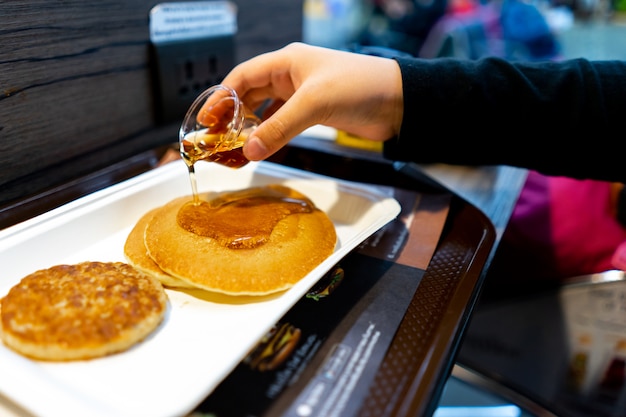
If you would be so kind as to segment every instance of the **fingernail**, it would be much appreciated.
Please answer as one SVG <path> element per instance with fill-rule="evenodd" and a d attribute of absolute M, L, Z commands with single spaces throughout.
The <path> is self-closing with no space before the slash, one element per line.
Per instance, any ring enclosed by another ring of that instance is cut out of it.
<path fill-rule="evenodd" d="M 263 159 L 267 154 L 267 149 L 264 143 L 258 137 L 254 136 L 250 136 L 247 141 L 244 147 L 244 154 L 246 158 L 252 161 L 259 160 Z"/>

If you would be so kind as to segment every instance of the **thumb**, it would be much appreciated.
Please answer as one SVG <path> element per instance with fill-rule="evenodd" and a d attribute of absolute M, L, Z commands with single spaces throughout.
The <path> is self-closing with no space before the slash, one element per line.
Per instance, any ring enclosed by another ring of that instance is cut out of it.
<path fill-rule="evenodd" d="M 299 134 L 316 123 L 310 116 L 315 112 L 305 112 L 298 109 L 304 108 L 295 104 L 293 98 L 285 103 L 259 125 L 250 135 L 244 145 L 243 150 L 245 157 L 252 161 L 257 161 L 269 157 L 285 145 L 292 139 Z"/>
<path fill-rule="evenodd" d="M 255 132 L 249 136 L 243 147 L 243 152 L 247 160 L 254 161 L 262 160 L 270 156 L 273 152 L 270 151 L 261 138 L 257 136 Z"/>

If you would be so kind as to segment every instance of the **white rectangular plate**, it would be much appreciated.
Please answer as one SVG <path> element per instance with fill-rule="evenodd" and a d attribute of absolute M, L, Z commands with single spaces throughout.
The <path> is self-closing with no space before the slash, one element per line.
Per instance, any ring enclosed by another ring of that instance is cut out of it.
<path fill-rule="evenodd" d="M 333 255 L 288 291 L 268 297 L 234 297 L 168 290 L 170 307 L 163 323 L 151 337 L 126 352 L 95 360 L 60 363 L 47 363 L 26 359 L 0 344 L 0 392 L 38 416 L 76 415 L 91 416 L 168 416 L 185 414 L 203 399 L 242 360 L 258 339 L 336 263 L 359 244 L 399 214 L 400 207 L 397 201 L 377 188 L 337 180 L 261 161 L 236 170 L 209 163 L 196 164 L 200 192 L 229 190 L 274 183 L 287 185 L 306 195 L 333 220 L 337 230 L 338 244 Z M 58 264 L 88 261 L 124 261 L 123 246 L 130 229 L 144 213 L 177 197 L 191 194 L 190 182 L 184 162 L 174 162 L 90 195 L 0 232 L 0 298 L 23 277 L 37 270 Z"/>

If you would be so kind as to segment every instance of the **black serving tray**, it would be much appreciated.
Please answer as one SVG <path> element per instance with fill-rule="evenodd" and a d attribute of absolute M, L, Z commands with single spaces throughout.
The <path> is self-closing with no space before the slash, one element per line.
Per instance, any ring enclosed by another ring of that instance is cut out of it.
<path fill-rule="evenodd" d="M 400 165 L 384 160 L 379 154 L 343 148 L 330 143 L 320 148 L 318 141 L 304 139 L 284 148 L 272 157 L 272 161 L 338 178 L 388 186 L 420 193 L 423 199 L 436 199 L 446 195 L 450 197 L 449 211 L 433 255 L 425 271 L 415 269 L 414 274 L 420 281 L 396 329 L 393 337 L 369 385 L 367 394 L 360 403 L 353 415 L 379 417 L 384 416 L 430 416 L 435 412 L 444 386 L 450 373 L 482 285 L 483 276 L 495 244 L 496 232 L 491 222 L 481 211 L 411 165 Z M 282 407 L 269 407 L 267 412 L 259 415 L 289 415 L 284 404 Z M 293 309 L 303 308 L 304 300 L 295 305 Z M 251 381 L 243 379 L 238 381 L 239 387 Z M 227 393 L 220 400 L 231 401 Z M 372 275 L 376 273 L 376 266 L 371 266 Z M 347 258 L 359 255 L 350 254 Z M 308 377 L 315 374 L 312 370 Z M 197 411 L 202 411 L 202 404 Z"/>

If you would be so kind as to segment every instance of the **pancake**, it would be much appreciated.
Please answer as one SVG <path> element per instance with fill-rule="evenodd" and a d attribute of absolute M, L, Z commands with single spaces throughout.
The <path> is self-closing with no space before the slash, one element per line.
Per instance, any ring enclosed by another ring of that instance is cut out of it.
<path fill-rule="evenodd" d="M 155 212 L 146 227 L 144 237 L 148 254 L 163 271 L 174 277 L 201 289 L 233 295 L 264 295 L 289 289 L 333 253 L 337 240 L 334 224 L 325 213 L 312 205 L 310 212 L 295 212 L 280 218 L 271 229 L 267 241 L 252 247 L 233 248 L 219 239 L 191 232 L 181 227 L 177 219 L 180 208 L 190 202 L 192 197 L 181 197 L 166 204 Z M 289 190 L 290 197 L 308 199 L 294 190 Z M 251 188 L 242 192 L 250 193 Z M 279 187 L 282 191 L 288 187 Z"/>
<path fill-rule="evenodd" d="M 167 296 L 159 281 L 127 264 L 119 262 L 84 262 L 73 265 L 58 265 L 32 273 L 16 284 L 0 302 L 1 339 L 8 347 L 25 356 L 36 359 L 50 361 L 63 361 L 89 359 L 124 351 L 143 340 L 154 331 L 163 320 L 167 307 Z"/>
<path fill-rule="evenodd" d="M 129 264 L 143 272 L 149 274 L 157 279 L 165 286 L 171 288 L 194 288 L 193 286 L 179 279 L 173 277 L 162 270 L 147 253 L 144 237 L 145 228 L 151 218 L 158 209 L 149 210 L 150 211 L 143 215 L 135 225 L 129 234 L 125 242 L 124 249 L 125 256 Z"/>

